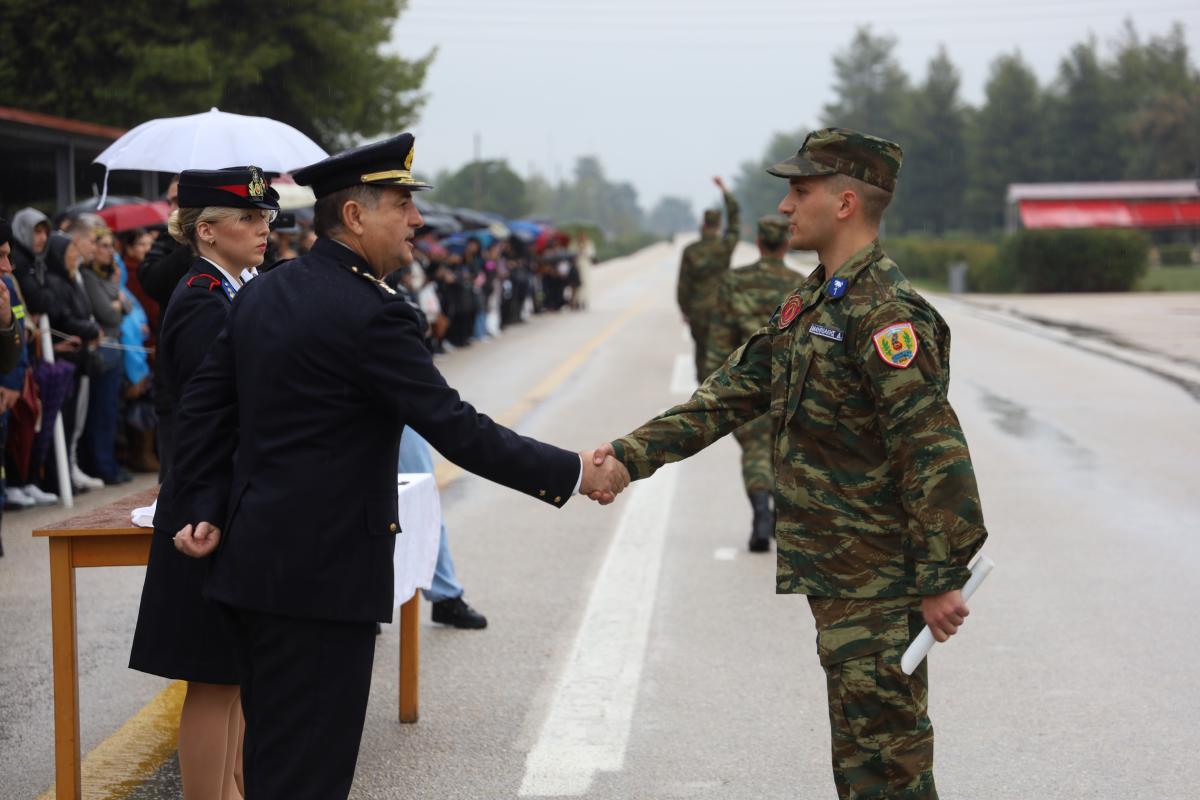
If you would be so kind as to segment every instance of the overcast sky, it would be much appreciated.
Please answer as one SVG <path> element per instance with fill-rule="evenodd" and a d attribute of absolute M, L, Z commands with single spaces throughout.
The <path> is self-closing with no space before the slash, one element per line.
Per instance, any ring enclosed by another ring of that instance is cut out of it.
<path fill-rule="evenodd" d="M 945 44 L 962 77 L 962 97 L 972 105 L 981 101 L 990 63 L 998 54 L 1019 50 L 1045 85 L 1070 46 L 1093 34 L 1106 49 L 1129 17 L 1143 37 L 1166 32 L 1173 21 L 1183 21 L 1194 64 L 1200 51 L 1200 3 L 1195 0 L 856 0 L 842 3 L 775 0 L 412 0 L 395 27 L 394 47 L 407 57 L 439 48 L 425 85 L 430 97 L 417 125 L 416 171 L 429 177 L 439 168 L 456 168 L 472 158 L 478 133 L 483 158 L 504 158 L 522 175 L 568 176 L 577 155 L 597 154 L 611 179 L 633 182 L 647 212 L 663 194 L 688 197 L 696 210 L 717 200 L 710 176 L 732 177 L 742 160 L 759 156 L 772 132 L 821 124 L 822 107 L 832 99 L 832 55 L 846 46 L 861 23 L 898 38 L 897 57 L 912 79 L 920 81 L 939 44 Z"/>

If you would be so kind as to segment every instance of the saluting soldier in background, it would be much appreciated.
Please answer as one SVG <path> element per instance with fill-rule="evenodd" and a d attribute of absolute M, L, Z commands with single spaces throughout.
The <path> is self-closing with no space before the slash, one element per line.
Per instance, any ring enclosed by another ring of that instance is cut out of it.
<path fill-rule="evenodd" d="M 769 412 L 777 431 L 775 440 L 778 556 L 777 592 L 807 594 L 816 625 L 818 653 L 827 678 L 835 782 L 841 798 L 936 799 L 933 772 L 933 732 L 927 713 L 928 682 L 925 662 L 909 677 L 899 665 L 907 644 L 927 622 L 939 642 L 956 632 L 968 612 L 959 591 L 969 576 L 968 563 L 986 538 L 973 468 L 961 427 L 948 401 L 950 333 L 945 323 L 883 252 L 877 239 L 880 219 L 893 194 L 903 154 L 897 144 L 842 128 L 810 133 L 797 155 L 767 170 L 789 180 L 789 190 L 778 210 L 789 219 L 792 249 L 816 250 L 822 263 L 769 321 L 700 386 L 689 401 L 665 412 L 628 435 L 596 450 L 596 458 L 615 453 L 635 480 L 651 476 L 661 465 L 686 458 L 752 419 Z"/>
<path fill-rule="evenodd" d="M 591 458 L 517 435 L 474 410 L 445 381 L 432 362 L 417 315 L 381 278 L 411 259 L 410 240 L 423 221 L 411 193 L 428 187 L 411 173 L 413 136 L 403 135 L 339 154 L 293 173 L 298 184 L 311 185 L 317 198 L 313 223 L 319 237 L 308 254 L 283 264 L 248 283 L 237 295 L 224 328 L 184 392 L 178 417 L 175 461 L 163 489 L 155 528 L 175 525 L 177 548 L 200 558 L 219 548 L 205 586 L 205 596 L 222 605 L 236 654 L 245 716 L 244 773 L 247 796 L 259 800 L 339 800 L 350 791 L 368 699 L 375 641 L 375 623 L 392 620 L 394 537 L 399 534 L 396 471 L 401 430 L 411 425 L 453 463 L 559 508 L 578 490 L 606 503 L 629 479 L 617 461 L 597 470 Z"/>
<path fill-rule="evenodd" d="M 708 332 L 708 348 L 705 375 L 715 372 L 736 349 L 764 325 L 781 303 L 804 278 L 786 266 L 783 259 L 788 249 L 788 220 L 776 214 L 763 216 L 757 223 L 757 243 L 761 255 L 757 262 L 725 272 L 719 281 L 713 320 Z M 774 529 L 774 476 L 772 460 L 774 429 L 771 415 L 765 414 L 733 431 L 742 451 L 742 477 L 753 511 L 752 529 L 748 545 L 751 552 L 768 552 Z"/>
<path fill-rule="evenodd" d="M 707 334 L 713 318 L 718 280 L 729 269 L 733 252 L 739 239 L 740 223 L 739 205 L 720 177 L 714 177 L 714 182 L 723 194 L 727 221 L 724 233 L 719 235 L 722 212 L 716 209 L 705 209 L 700 240 L 689 245 L 683 251 L 677 286 L 677 303 L 690 329 L 694 342 L 697 379 L 701 383 L 706 376 Z"/>

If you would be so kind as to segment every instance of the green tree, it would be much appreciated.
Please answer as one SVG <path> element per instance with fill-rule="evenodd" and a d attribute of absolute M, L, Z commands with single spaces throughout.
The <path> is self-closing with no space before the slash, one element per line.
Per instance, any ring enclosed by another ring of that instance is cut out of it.
<path fill-rule="evenodd" d="M 869 26 L 859 27 L 850 45 L 834 56 L 835 92 L 836 100 L 824 107 L 825 125 L 850 128 L 897 141 L 901 138 L 902 130 L 901 116 L 908 92 L 908 79 L 893 54 L 898 40 L 894 37 L 872 35 Z"/>
<path fill-rule="evenodd" d="M 129 127 L 151 118 L 196 113 L 215 106 L 227 111 L 272 117 L 297 127 L 328 149 L 337 149 L 357 138 L 397 131 L 412 124 L 425 99 L 420 90 L 435 52 L 411 61 L 382 51 L 407 0 L 343 0 L 335 4 L 314 0 L 294 0 L 287 4 L 238 2 L 234 0 L 128 0 L 118 3 L 59 2 L 48 8 L 41 0 L 4 0 L 0 12 L 0 103 L 99 123 Z"/>
<path fill-rule="evenodd" d="M 1108 65 L 1116 106 L 1124 111 L 1119 122 L 1119 136 L 1124 170 L 1123 177 L 1134 179 L 1155 179 L 1200 177 L 1200 138 L 1195 134 L 1200 128 L 1200 76 L 1192 65 L 1182 25 L 1176 24 L 1167 34 L 1142 41 L 1132 23 L 1127 22 L 1112 63 Z"/>
<path fill-rule="evenodd" d="M 810 129 L 805 126 L 789 132 L 777 132 L 772 135 L 761 156 L 755 160 L 744 161 L 733 179 L 732 190 L 742 209 L 743 231 L 748 235 L 752 232 L 757 221 L 763 215 L 775 212 L 787 189 L 784 181 L 765 172 L 768 167 L 796 154 Z"/>
<path fill-rule="evenodd" d="M 644 225 L 644 215 L 639 205 L 635 188 L 628 182 L 616 183 L 609 181 L 599 160 L 594 156 L 581 156 L 576 161 L 572 182 L 559 186 L 555 215 L 560 220 L 592 223 L 598 225 L 608 234 L 619 237 L 642 230 Z"/>
<path fill-rule="evenodd" d="M 1116 105 L 1112 82 L 1101 65 L 1096 44 L 1093 39 L 1075 45 L 1060 64 L 1058 77 L 1045 99 L 1047 169 L 1044 178 L 1060 181 L 1092 181 L 1121 178 L 1122 166 L 1118 155 L 1121 151 L 1118 129 L 1119 109 Z"/>
<path fill-rule="evenodd" d="M 966 111 L 959 97 L 960 76 L 943 46 L 930 62 L 925 82 L 910 94 L 903 115 L 901 142 L 905 154 L 894 209 L 888 214 L 893 227 L 931 232 L 940 234 L 961 224 L 963 199 L 967 180 L 966 147 Z"/>
<path fill-rule="evenodd" d="M 986 85 L 984 106 L 972 116 L 967 138 L 969 173 L 965 202 L 971 226 L 977 230 L 988 231 L 1001 227 L 1004 219 L 1006 190 L 1009 183 L 1045 180 L 1044 139 L 1042 121 L 1042 99 L 1036 76 L 1018 53 L 1001 56 L 992 62 L 989 79 Z"/>
<path fill-rule="evenodd" d="M 466 207 L 500 214 L 508 218 L 524 217 L 531 209 L 525 182 L 502 160 L 482 160 L 468 163 L 455 172 L 439 174 L 439 182 L 435 186 L 432 199 L 453 206 Z"/>
<path fill-rule="evenodd" d="M 647 219 L 647 226 L 650 231 L 657 234 L 667 236 L 680 232 L 694 230 L 697 226 L 697 219 L 692 209 L 690 201 L 683 198 L 671 196 L 663 196 L 650 212 Z"/>

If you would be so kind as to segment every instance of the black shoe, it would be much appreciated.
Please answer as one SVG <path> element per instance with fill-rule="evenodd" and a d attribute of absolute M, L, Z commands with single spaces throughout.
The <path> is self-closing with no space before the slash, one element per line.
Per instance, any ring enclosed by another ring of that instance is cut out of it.
<path fill-rule="evenodd" d="M 772 493 L 761 491 L 750 493 L 750 500 L 753 510 L 752 530 L 748 545 L 750 552 L 768 552 L 770 548 L 770 539 L 774 533 L 775 515 Z"/>
<path fill-rule="evenodd" d="M 462 629 L 484 629 L 487 625 L 487 618 L 470 607 L 460 596 L 432 603 L 432 621 Z"/>

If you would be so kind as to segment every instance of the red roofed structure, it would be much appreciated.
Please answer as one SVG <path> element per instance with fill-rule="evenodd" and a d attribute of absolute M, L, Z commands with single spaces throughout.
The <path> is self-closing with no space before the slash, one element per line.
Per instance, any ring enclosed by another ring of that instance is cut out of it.
<path fill-rule="evenodd" d="M 1131 228 L 1153 230 L 1200 228 L 1200 182 L 1195 180 L 1023 184 L 1012 184 L 1008 187 L 1006 220 L 1008 231 L 1020 227 L 1031 229 L 1096 228 Z"/>

